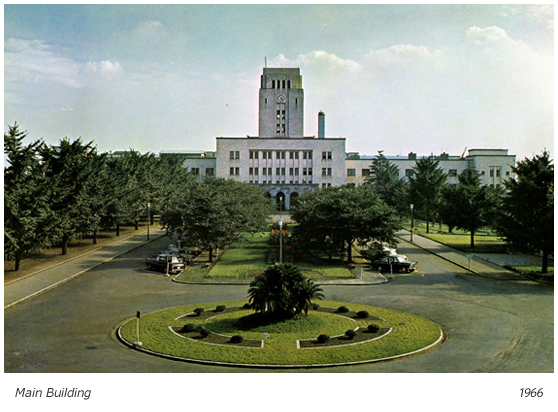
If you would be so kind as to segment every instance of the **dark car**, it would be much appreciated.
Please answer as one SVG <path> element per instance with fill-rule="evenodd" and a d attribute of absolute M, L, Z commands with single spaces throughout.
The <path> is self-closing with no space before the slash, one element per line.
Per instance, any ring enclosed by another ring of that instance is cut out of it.
<path fill-rule="evenodd" d="M 186 265 L 183 258 L 176 256 L 168 254 L 159 254 L 154 258 L 150 258 L 145 260 L 146 265 L 148 270 L 154 270 L 167 273 L 176 273 L 181 271 L 185 269 Z"/>
<path fill-rule="evenodd" d="M 418 268 L 418 263 L 413 261 L 409 261 L 407 257 L 403 255 L 390 255 L 384 257 L 377 261 L 371 263 L 371 267 L 376 268 L 381 272 L 399 272 L 410 273 Z"/>

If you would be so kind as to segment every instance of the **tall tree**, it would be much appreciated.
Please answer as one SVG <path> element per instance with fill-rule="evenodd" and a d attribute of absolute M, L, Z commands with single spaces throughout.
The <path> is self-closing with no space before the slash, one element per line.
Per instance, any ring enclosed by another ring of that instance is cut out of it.
<path fill-rule="evenodd" d="M 241 233 L 256 233 L 267 229 L 268 217 L 273 211 L 272 204 L 261 189 L 253 185 L 219 178 L 207 178 L 201 183 L 193 181 L 184 187 L 162 215 L 162 224 L 169 232 L 174 233 L 181 237 L 187 244 L 209 250 L 209 258 L 212 262 L 214 249 L 230 244 L 239 237 Z"/>
<path fill-rule="evenodd" d="M 439 167 L 440 160 L 430 157 L 425 157 L 418 160 L 413 168 L 413 172 L 409 177 L 409 202 L 415 205 L 415 213 L 420 217 L 426 220 L 427 224 L 427 233 L 429 233 L 429 223 L 434 220 L 437 215 L 439 204 L 441 197 L 441 191 L 446 181 L 447 176 Z"/>
<path fill-rule="evenodd" d="M 407 184 L 404 180 L 399 178 L 399 169 L 396 165 L 392 163 L 384 156 L 382 151 L 379 151 L 370 168 L 370 175 L 365 181 L 365 183 L 373 186 L 380 197 L 386 204 L 396 209 L 402 215 L 406 213 L 408 209 L 407 196 Z"/>
<path fill-rule="evenodd" d="M 513 170 L 518 179 L 509 179 L 504 183 L 508 194 L 503 198 L 502 211 L 498 224 L 498 231 L 508 242 L 531 251 L 541 251 L 543 256 L 542 267 L 542 272 L 547 274 L 549 254 L 554 251 L 554 168 L 548 152 L 544 151 L 541 155 L 536 155 L 531 159 L 527 158 L 517 163 Z"/>
<path fill-rule="evenodd" d="M 5 252 L 12 255 L 15 259 L 15 270 L 19 271 L 21 261 L 26 253 L 48 246 L 52 240 L 52 231 L 53 217 L 48 203 L 50 186 L 45 178 L 44 168 L 39 160 L 37 152 L 43 144 L 40 140 L 25 146 L 22 141 L 28 136 L 26 132 L 19 131 L 19 126 L 16 122 L 4 135 L 4 151 L 8 165 L 4 170 L 4 244 Z"/>
<path fill-rule="evenodd" d="M 482 186 L 478 172 L 474 169 L 469 167 L 458 176 L 458 186 L 448 186 L 443 189 L 442 202 L 440 207 L 442 215 L 446 224 L 450 226 L 462 229 L 470 233 L 470 247 L 475 248 L 474 239 L 475 233 L 479 227 L 491 223 L 494 215 L 494 210 L 498 202 L 499 198 L 497 189 L 487 186 Z"/>
<path fill-rule="evenodd" d="M 80 138 L 72 142 L 68 139 L 62 139 L 59 146 L 49 146 L 43 145 L 38 149 L 45 168 L 45 176 L 50 181 L 49 202 L 54 218 L 54 236 L 59 238 L 62 243 L 62 254 L 66 255 L 68 251 L 68 241 L 77 233 L 85 233 L 93 230 L 95 226 L 90 219 L 90 193 L 86 189 L 89 182 L 96 178 L 97 152 L 92 142 L 83 145 Z"/>
<path fill-rule="evenodd" d="M 348 262 L 352 262 L 352 248 L 354 244 L 364 245 L 373 239 L 390 244 L 395 244 L 395 232 L 401 228 L 400 220 L 396 212 L 383 201 L 372 187 L 368 185 L 354 186 L 345 186 L 319 189 L 314 192 L 307 192 L 302 195 L 297 205 L 291 209 L 291 216 L 298 224 L 295 228 L 293 235 L 300 246 L 322 250 L 337 251 L 341 257 L 346 253 Z"/>

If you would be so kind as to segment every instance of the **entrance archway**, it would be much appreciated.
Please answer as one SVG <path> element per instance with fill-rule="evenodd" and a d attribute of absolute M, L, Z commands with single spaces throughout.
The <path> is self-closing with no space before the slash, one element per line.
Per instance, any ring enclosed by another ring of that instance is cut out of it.
<path fill-rule="evenodd" d="M 276 207 L 278 211 L 285 211 L 286 197 L 284 193 L 282 192 L 278 192 L 275 197 L 276 199 Z"/>

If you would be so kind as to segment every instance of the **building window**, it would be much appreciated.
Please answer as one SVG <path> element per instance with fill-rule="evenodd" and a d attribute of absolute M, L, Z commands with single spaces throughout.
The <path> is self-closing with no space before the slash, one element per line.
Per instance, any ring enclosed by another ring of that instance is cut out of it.
<path fill-rule="evenodd" d="M 322 183 L 322 188 L 326 188 L 326 183 Z"/>
<path fill-rule="evenodd" d="M 240 152 L 238 151 L 230 151 L 230 159 L 240 159 Z"/>
<path fill-rule="evenodd" d="M 308 175 L 311 176 L 312 174 L 312 168 L 308 168 Z"/>
<path fill-rule="evenodd" d="M 280 175 L 280 168 L 276 168 L 276 176 Z"/>
<path fill-rule="evenodd" d="M 199 176 L 200 174 L 200 169 L 198 168 L 191 168 L 191 171 L 193 175 Z"/>
<path fill-rule="evenodd" d="M 327 168 L 327 175 L 330 176 L 332 175 L 332 170 L 331 168 Z"/>
<path fill-rule="evenodd" d="M 268 168 L 267 171 L 268 169 L 268 175 L 271 176 L 272 174 L 272 168 Z"/>
<path fill-rule="evenodd" d="M 285 176 L 286 168 L 281 168 L 281 175 L 284 176 Z"/>
<path fill-rule="evenodd" d="M 290 176 L 294 175 L 294 168 L 289 168 L 289 174 Z"/>
<path fill-rule="evenodd" d="M 327 173 L 326 169 L 327 168 L 322 168 L 322 176 L 326 176 L 326 171 Z"/>
<path fill-rule="evenodd" d="M 500 171 L 501 173 L 500 169 L 496 169 L 496 177 L 498 177 L 499 179 L 500 175 Z"/>
<path fill-rule="evenodd" d="M 234 151 L 230 151 L 230 159 L 234 159 L 235 158 L 234 155 Z"/>
<path fill-rule="evenodd" d="M 262 168 L 262 173 L 265 177 L 267 174 L 267 169 L 266 168 Z"/>
<path fill-rule="evenodd" d="M 281 153 L 281 159 L 286 159 L 286 152 L 284 151 L 279 152 Z M 283 131 L 284 133 L 284 130 Z"/>
<path fill-rule="evenodd" d="M 455 169 L 450 169 L 448 173 L 448 176 L 451 177 L 456 177 L 457 175 L 457 170 Z"/>
<path fill-rule="evenodd" d="M 258 168 L 254 168 L 254 175 L 256 175 L 256 177 L 259 173 L 259 172 Z"/>
<path fill-rule="evenodd" d="M 508 171 L 506 171 L 506 176 L 510 176 L 510 172 Z"/>
<path fill-rule="evenodd" d="M 249 169 L 249 175 L 252 176 L 253 174 L 253 169 L 251 166 Z"/>
<path fill-rule="evenodd" d="M 492 177 L 490 178 L 494 177 L 494 169 L 490 169 L 489 172 L 489 177 Z"/>
<path fill-rule="evenodd" d="M 369 177 L 370 175 L 370 169 L 362 169 L 362 177 Z"/>
<path fill-rule="evenodd" d="M 214 168 L 206 168 L 206 173 L 204 173 L 208 176 L 214 176 Z"/>
<path fill-rule="evenodd" d="M 299 168 L 295 168 L 294 171 L 294 175 L 297 176 L 299 175 Z"/>
<path fill-rule="evenodd" d="M 356 176 L 356 172 L 355 169 L 347 169 L 347 176 L 354 176 L 352 177 Z"/>
<path fill-rule="evenodd" d="M 326 151 L 322 152 L 322 160 L 326 160 L 327 156 L 326 152 L 324 152 Z"/>
<path fill-rule="evenodd" d="M 289 159 L 294 159 L 294 153 L 296 152 L 290 151 L 289 154 Z"/>
<path fill-rule="evenodd" d="M 413 169 L 405 169 L 405 176 L 409 177 L 413 175 L 414 173 Z"/>
<path fill-rule="evenodd" d="M 235 167 L 235 174 L 237 177 L 240 173 L 240 171 L 239 173 L 240 169 L 239 167 Z"/>
<path fill-rule="evenodd" d="M 262 159 L 267 159 L 267 153 L 268 152 L 264 151 L 262 153 Z"/>
<path fill-rule="evenodd" d="M 303 159 L 307 159 L 311 160 L 312 158 L 312 151 L 304 151 L 303 154 Z"/>
<path fill-rule="evenodd" d="M 482 176 L 486 175 L 485 174 L 485 171 L 481 171 L 480 174 Z"/>
<path fill-rule="evenodd" d="M 250 151 L 249 154 L 249 158 L 252 159 L 258 159 L 258 153 L 260 152 L 256 151 Z"/>
<path fill-rule="evenodd" d="M 303 168 L 303 174 L 302 172 L 303 176 L 305 176 L 307 175 L 307 168 Z"/>
<path fill-rule="evenodd" d="M 234 175 L 234 170 L 235 168 L 234 167 L 230 167 L 230 175 Z"/>

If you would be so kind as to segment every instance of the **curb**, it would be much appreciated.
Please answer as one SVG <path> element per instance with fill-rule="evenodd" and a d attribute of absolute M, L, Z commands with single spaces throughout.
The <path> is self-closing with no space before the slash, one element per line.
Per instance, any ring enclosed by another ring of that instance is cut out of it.
<path fill-rule="evenodd" d="M 29 295 L 16 301 L 4 306 L 4 310 L 8 309 L 31 298 L 39 295 L 55 288 L 74 279 L 79 276 L 116 258 L 122 255 L 147 244 L 166 235 L 163 234 L 131 248 L 126 250 L 111 257 L 106 260 L 59 281 L 55 283 Z M 35 273 L 37 274 L 67 262 L 66 261 Z M 75 257 L 69 260 L 75 259 L 93 252 L 91 251 Z M 29 275 L 25 277 L 17 280 L 22 280 L 32 275 Z M 127 240 L 130 238 L 122 240 L 123 241 Z"/>

